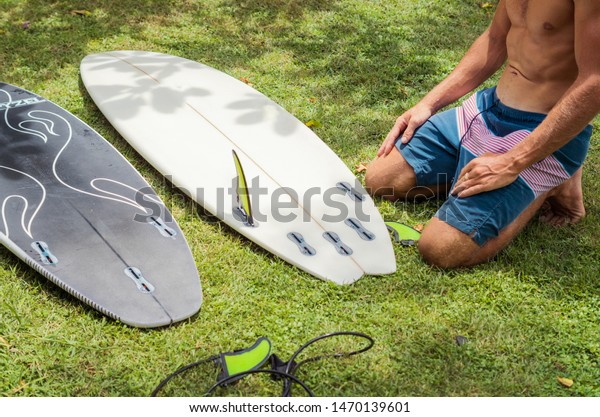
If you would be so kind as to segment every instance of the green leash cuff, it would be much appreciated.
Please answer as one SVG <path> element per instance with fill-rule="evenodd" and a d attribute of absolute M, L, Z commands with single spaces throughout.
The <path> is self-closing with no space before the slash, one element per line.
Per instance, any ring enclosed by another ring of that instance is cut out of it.
<path fill-rule="evenodd" d="M 392 221 L 386 221 L 385 223 L 387 228 L 393 233 L 394 240 L 404 246 L 411 246 L 415 244 L 419 239 L 421 235 L 420 232 L 404 224 L 398 222 Z"/>
<path fill-rule="evenodd" d="M 222 373 L 218 379 L 220 380 L 227 378 L 246 372 L 260 368 L 268 359 L 271 354 L 272 345 L 269 339 L 265 337 L 260 337 L 252 347 L 245 349 L 220 354 L 220 361 L 222 369 Z"/>

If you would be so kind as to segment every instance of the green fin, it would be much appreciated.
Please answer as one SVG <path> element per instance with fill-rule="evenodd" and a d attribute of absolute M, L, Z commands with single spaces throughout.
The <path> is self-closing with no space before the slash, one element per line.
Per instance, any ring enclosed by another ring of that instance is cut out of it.
<path fill-rule="evenodd" d="M 419 240 L 421 233 L 414 229 L 404 224 L 398 222 L 392 221 L 386 221 L 385 223 L 387 228 L 393 233 L 395 241 L 400 243 L 405 246 L 410 246 Z"/>
<path fill-rule="evenodd" d="M 271 353 L 271 343 L 269 339 L 265 337 L 260 337 L 252 347 L 238 351 L 225 353 L 220 354 L 221 364 L 223 369 L 223 373 L 220 378 L 221 379 L 237 375 L 244 372 L 260 368 L 268 359 Z"/>
<path fill-rule="evenodd" d="M 232 149 L 233 157 L 237 173 L 237 187 L 236 192 L 238 204 L 237 209 L 242 221 L 250 226 L 254 226 L 254 219 L 253 219 L 247 182 L 244 173 L 240 160 L 236 152 Z"/>

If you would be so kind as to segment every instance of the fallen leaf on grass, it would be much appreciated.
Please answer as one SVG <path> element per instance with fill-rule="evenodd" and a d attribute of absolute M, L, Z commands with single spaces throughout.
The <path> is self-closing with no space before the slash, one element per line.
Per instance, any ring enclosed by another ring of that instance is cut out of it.
<path fill-rule="evenodd" d="M 86 17 L 91 16 L 92 13 L 90 11 L 86 10 L 72 10 L 70 13 L 71 15 L 76 16 L 81 16 Z"/>
<path fill-rule="evenodd" d="M 26 381 L 20 380 L 18 386 L 16 387 L 12 390 L 13 395 L 21 391 L 29 385 L 25 382 Z"/>
<path fill-rule="evenodd" d="M 363 163 L 362 162 L 355 166 L 355 168 L 357 173 L 361 173 L 367 170 L 367 166 Z"/>
<path fill-rule="evenodd" d="M 85 370 L 88 374 L 93 376 L 96 375 L 96 370 L 94 366 L 90 363 L 88 362 L 85 366 Z"/>
<path fill-rule="evenodd" d="M 574 383 L 574 381 L 568 378 L 558 377 L 557 376 L 557 381 L 562 385 L 568 388 L 570 388 Z"/>
<path fill-rule="evenodd" d="M 9 349 L 11 348 L 11 346 L 6 339 L 4 339 L 1 335 L 0 338 L 0 345 L 4 346 Z"/>
<path fill-rule="evenodd" d="M 480 5 L 480 7 L 484 9 L 489 9 L 494 7 L 493 3 L 485 2 Z"/>
<path fill-rule="evenodd" d="M 322 123 L 321 122 L 317 120 L 312 119 L 308 121 L 304 124 L 310 128 L 318 128 L 322 127 Z"/>
<path fill-rule="evenodd" d="M 239 80 L 250 86 L 254 86 L 253 85 L 250 81 L 249 78 L 245 77 L 240 77 Z"/>
<path fill-rule="evenodd" d="M 414 226 L 414 229 L 420 232 L 422 232 L 424 228 L 424 225 L 422 224 L 418 224 Z"/>

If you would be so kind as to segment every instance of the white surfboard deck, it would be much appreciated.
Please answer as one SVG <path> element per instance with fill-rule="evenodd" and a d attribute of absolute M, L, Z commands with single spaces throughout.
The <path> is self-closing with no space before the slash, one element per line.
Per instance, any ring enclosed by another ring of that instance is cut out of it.
<path fill-rule="evenodd" d="M 175 56 L 141 51 L 117 51 L 89 55 L 81 62 L 81 77 L 90 95 L 107 119 L 141 155 L 176 186 L 231 227 L 264 248 L 314 276 L 340 284 L 351 284 L 365 274 L 374 275 L 393 273 L 396 269 L 395 257 L 389 234 L 375 205 L 350 170 L 311 130 L 276 103 L 246 84 L 209 66 Z M 237 176 L 232 150 L 238 155 L 248 181 L 255 227 L 247 225 L 233 214 L 237 204 L 233 191 Z M 354 192 L 346 193 L 339 187 L 340 182 L 350 186 Z M 337 236 L 343 243 L 334 245 Z"/>

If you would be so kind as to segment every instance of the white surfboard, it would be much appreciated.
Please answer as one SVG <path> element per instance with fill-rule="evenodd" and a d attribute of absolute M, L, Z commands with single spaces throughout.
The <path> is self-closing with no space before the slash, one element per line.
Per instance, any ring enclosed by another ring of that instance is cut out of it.
<path fill-rule="evenodd" d="M 396 269 L 395 256 L 388 231 L 372 200 L 346 165 L 306 126 L 274 102 L 248 85 L 206 65 L 171 55 L 137 51 L 118 51 L 89 55 L 81 62 L 81 77 L 90 95 L 108 120 L 143 157 L 184 192 L 231 227 L 264 248 L 314 276 L 341 284 L 353 283 L 365 274 L 374 275 L 393 273 Z"/>

